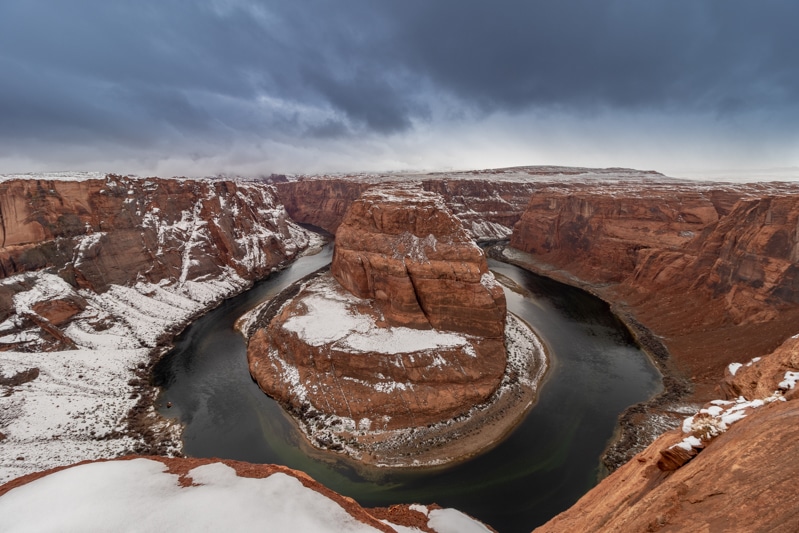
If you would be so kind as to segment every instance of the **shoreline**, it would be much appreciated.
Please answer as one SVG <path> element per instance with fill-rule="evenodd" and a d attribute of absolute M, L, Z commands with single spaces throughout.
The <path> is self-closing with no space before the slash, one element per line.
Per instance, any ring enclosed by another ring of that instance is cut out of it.
<path fill-rule="evenodd" d="M 142 455 L 152 455 L 168 457 L 184 457 L 182 434 L 185 426 L 176 418 L 169 418 L 160 412 L 157 403 L 162 388 L 154 383 L 154 368 L 174 347 L 174 341 L 196 320 L 221 306 L 226 301 L 237 297 L 254 287 L 256 283 L 287 268 L 300 257 L 318 254 L 328 242 L 322 234 L 320 241 L 312 237 L 307 248 L 301 251 L 294 257 L 277 264 L 265 278 L 249 280 L 246 286 L 213 303 L 206 308 L 198 311 L 185 321 L 173 324 L 160 335 L 157 345 L 148 352 L 146 361 L 138 365 L 133 372 L 134 376 L 131 381 L 138 396 L 137 402 L 128 412 L 124 418 L 125 432 L 137 440 L 137 445 L 129 452 Z"/>
<path fill-rule="evenodd" d="M 596 286 L 578 278 L 565 271 L 536 260 L 529 254 L 511 247 L 506 243 L 499 243 L 486 249 L 489 257 L 517 266 L 530 272 L 585 291 L 606 303 L 613 315 L 620 320 L 661 376 L 663 390 L 647 400 L 628 406 L 619 416 L 616 428 L 600 458 L 600 480 L 630 460 L 663 433 L 678 426 L 689 403 L 686 399 L 691 393 L 694 385 L 674 368 L 669 351 L 656 334 L 637 320 L 632 311 L 622 304 L 609 300 L 598 291 Z"/>

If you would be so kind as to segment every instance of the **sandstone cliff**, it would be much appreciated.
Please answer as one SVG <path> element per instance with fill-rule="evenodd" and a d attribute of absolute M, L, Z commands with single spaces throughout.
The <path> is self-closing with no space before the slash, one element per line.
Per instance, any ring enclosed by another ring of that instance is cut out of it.
<path fill-rule="evenodd" d="M 734 185 L 655 182 L 592 186 L 588 184 L 567 184 L 539 191 L 533 196 L 511 239 L 511 246 L 529 253 L 538 269 L 570 283 L 582 285 L 615 304 L 617 311 L 631 316 L 655 333 L 668 349 L 678 370 L 696 384 L 695 400 L 702 402 L 711 398 L 720 372 L 728 363 L 765 354 L 794 333 L 799 313 L 797 302 L 796 261 L 799 214 L 799 188 L 791 185 Z"/>
<path fill-rule="evenodd" d="M 736 363 L 727 370 L 723 390 L 735 395 L 731 400 L 716 399 L 682 423 L 680 428 L 664 434 L 645 450 L 605 479 L 570 508 L 536 530 L 540 532 L 583 531 L 730 531 L 763 532 L 783 530 L 792 531 L 799 528 L 799 496 L 794 489 L 794 479 L 799 473 L 799 464 L 795 461 L 796 443 L 799 438 L 799 406 L 796 383 L 799 379 L 799 335 L 788 340 L 775 351 L 744 364 Z"/>
<path fill-rule="evenodd" d="M 667 180 L 661 174 L 627 169 L 595 169 L 568 167 L 512 167 L 510 168 L 424 174 L 393 174 L 344 176 L 305 176 L 276 184 L 280 199 L 293 219 L 298 222 L 315 225 L 335 234 L 349 207 L 367 189 L 377 184 L 388 183 L 415 183 L 426 190 L 441 195 L 447 205 L 475 240 L 484 241 L 507 239 L 524 211 L 531 195 L 538 190 L 554 184 L 572 181 L 580 183 L 604 183 L 625 180 L 645 181 L 652 180 Z"/>
<path fill-rule="evenodd" d="M 149 367 L 187 323 L 228 297 L 238 293 L 309 246 L 309 235 L 290 220 L 268 187 L 254 184 L 211 181 L 136 179 L 110 175 L 103 179 L 42 180 L 34 179 L 0 181 L 0 382 L 1 480 L 88 458 L 111 457 L 126 453 L 174 453 L 180 449 L 180 430 L 155 414 L 152 388 Z M 13 385 L 18 376 L 37 376 L 23 386 Z"/>
<path fill-rule="evenodd" d="M 333 275 L 343 287 L 358 297 L 374 300 L 388 324 L 460 332 L 482 337 L 501 338 L 503 334 L 506 309 L 503 291 L 489 272 L 485 257 L 438 195 L 427 193 L 415 187 L 373 188 L 352 204 L 337 232 L 335 252 L 331 269 Z"/>
<path fill-rule="evenodd" d="M 6 278 L 0 284 L 0 333 L 0 348 L 39 349 L 46 347 L 72 347 L 81 342 L 64 333 L 74 316 L 93 314 L 87 311 L 87 300 L 117 287 L 141 286 L 142 297 L 152 297 L 153 286 L 173 288 L 205 306 L 220 295 L 202 294 L 194 283 L 215 280 L 230 285 L 223 297 L 264 276 L 308 246 L 308 236 L 290 220 L 268 187 L 227 182 L 127 178 L 110 175 L 105 180 L 65 181 L 21 180 L 0 182 L 0 278 Z M 107 321 L 96 320 L 91 329 L 111 327 Z M 49 284 L 41 280 L 56 274 Z"/>

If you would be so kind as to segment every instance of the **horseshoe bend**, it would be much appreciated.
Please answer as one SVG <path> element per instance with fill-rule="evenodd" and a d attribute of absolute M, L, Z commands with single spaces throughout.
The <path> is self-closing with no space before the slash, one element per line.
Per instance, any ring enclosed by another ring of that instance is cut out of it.
<path fill-rule="evenodd" d="M 313 248 L 315 237 L 299 224 L 311 224 L 334 234 L 336 250 L 329 270 L 316 272 L 252 312 L 241 329 L 249 336 L 249 369 L 259 386 L 292 413 L 311 443 L 375 465 L 430 465 L 470 456 L 504 436 L 535 400 L 544 366 L 540 344 L 527 325 L 508 313 L 504 293 L 475 242 L 502 242 L 487 254 L 593 293 L 609 303 L 662 373 L 664 392 L 623 412 L 616 437 L 601 460 L 611 473 L 573 506 L 541 528 L 550 531 L 687 528 L 767 530 L 799 527 L 791 481 L 796 472 L 799 295 L 799 187 L 794 183 L 691 182 L 634 170 L 522 167 L 475 172 L 403 175 L 289 177 L 271 184 L 257 181 L 145 179 L 113 175 L 43 176 L 0 180 L 0 322 L 0 462 L 4 481 L 86 460 L 134 453 L 180 455 L 181 424 L 158 411 L 149 372 L 187 323 Z"/>

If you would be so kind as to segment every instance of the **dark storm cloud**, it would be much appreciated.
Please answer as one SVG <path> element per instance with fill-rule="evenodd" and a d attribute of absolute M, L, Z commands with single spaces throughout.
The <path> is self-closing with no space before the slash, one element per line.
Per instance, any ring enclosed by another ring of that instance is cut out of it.
<path fill-rule="evenodd" d="M 402 61 L 465 99 L 490 107 L 516 108 L 532 105 L 595 106 L 708 106 L 720 108 L 735 100 L 745 107 L 769 106 L 766 97 L 797 102 L 797 63 L 794 58 L 799 39 L 794 23 L 799 17 L 799 4 L 792 2 L 696 1 L 606 1 L 584 0 L 564 2 L 424 2 L 424 9 L 407 10 L 394 3 L 398 46 L 404 48 Z"/>
<path fill-rule="evenodd" d="M 795 55 L 799 47 L 799 3 L 788 1 L 696 0 L 591 0 L 547 1 L 407 0 L 399 3 L 364 0 L 265 2 L 238 0 L 47 1 L 4 0 L 0 5 L 0 139 L 7 150 L 26 139 L 81 144 L 96 138 L 129 146 L 157 146 L 165 140 L 227 143 L 242 136 L 259 139 L 380 135 L 413 132 L 414 126 L 444 115 L 483 116 L 499 110 L 510 113 L 552 109 L 577 115 L 616 110 L 663 112 L 711 112 L 722 118 L 750 113 L 770 115 L 784 128 L 794 127 L 799 97 L 799 68 Z"/>

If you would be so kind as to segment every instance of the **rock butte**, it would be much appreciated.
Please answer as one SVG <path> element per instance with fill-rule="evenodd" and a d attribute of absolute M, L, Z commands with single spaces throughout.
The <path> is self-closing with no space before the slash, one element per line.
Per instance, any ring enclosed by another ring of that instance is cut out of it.
<path fill-rule="evenodd" d="M 350 208 L 338 228 L 331 275 L 309 283 L 268 324 L 255 332 L 247 345 L 251 373 L 264 391 L 304 418 L 320 418 L 331 414 L 352 420 L 361 429 L 391 430 L 436 424 L 462 414 L 488 399 L 496 391 L 505 370 L 505 348 L 504 339 L 506 308 L 503 290 L 490 273 L 484 255 L 438 196 L 415 187 L 392 186 L 369 189 Z M 324 332 L 325 323 L 332 323 L 332 332 Z"/>

